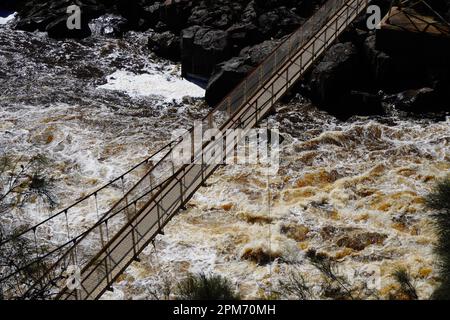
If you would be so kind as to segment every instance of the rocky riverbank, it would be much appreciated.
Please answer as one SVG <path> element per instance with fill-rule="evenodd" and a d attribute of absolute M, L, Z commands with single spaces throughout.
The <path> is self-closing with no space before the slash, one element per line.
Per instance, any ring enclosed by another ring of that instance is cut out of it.
<path fill-rule="evenodd" d="M 17 29 L 29 31 L 47 31 L 51 38 L 86 38 L 93 33 L 120 38 L 128 30 L 149 31 L 148 47 L 158 56 L 182 63 L 182 76 L 200 81 L 206 88 L 206 100 L 209 105 L 215 105 L 277 46 L 282 38 L 301 26 L 324 1 L 287 0 L 279 1 L 241 0 L 196 1 L 114 0 L 79 0 L 74 2 L 82 8 L 82 30 L 68 30 L 65 25 L 67 17 L 66 9 L 74 1 L 64 0 L 53 1 L 33 0 L 22 0 L 14 3 L 10 1 L 4 5 L 7 9 L 19 11 L 19 18 L 15 25 Z M 389 53 L 378 49 L 376 32 L 366 29 L 366 15 L 362 15 L 327 53 L 300 85 L 292 91 L 293 96 L 298 93 L 311 99 L 321 107 L 334 115 L 344 119 L 354 115 L 383 114 L 388 107 L 411 113 L 446 112 L 450 91 L 450 64 L 447 59 L 434 59 L 433 55 L 415 55 L 408 51 Z M 441 0 L 433 2 L 444 17 L 449 18 L 450 0 Z M 373 2 L 381 7 L 383 15 L 388 11 L 390 0 L 378 0 Z"/>

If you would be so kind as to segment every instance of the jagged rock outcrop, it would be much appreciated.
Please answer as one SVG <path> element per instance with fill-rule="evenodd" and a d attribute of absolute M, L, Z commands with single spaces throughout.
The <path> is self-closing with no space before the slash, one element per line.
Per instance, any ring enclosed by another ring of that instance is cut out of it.
<path fill-rule="evenodd" d="M 159 56 L 182 62 L 182 76 L 202 79 L 207 86 L 206 99 L 210 105 L 215 105 L 259 63 L 274 49 L 274 44 L 300 26 L 325 0 L 182 0 L 178 1 L 146 0 L 3 0 L 0 7 L 19 12 L 19 19 L 15 22 L 16 28 L 28 31 L 47 31 L 51 38 L 83 38 L 92 34 L 119 37 L 128 30 L 149 31 L 148 47 Z M 446 108 L 443 101 L 450 100 L 450 66 L 446 55 L 437 59 L 421 59 L 420 54 L 411 54 L 413 49 L 389 51 L 380 49 L 375 32 L 367 30 L 365 17 L 361 16 L 329 51 L 304 80 L 301 93 L 309 97 L 322 108 L 344 119 L 354 114 L 383 114 L 383 104 L 391 104 L 413 113 L 429 104 L 441 110 Z M 74 4 L 82 8 L 82 30 L 68 30 L 66 25 L 67 17 L 67 7 Z M 450 0 L 438 0 L 436 4 L 437 9 L 444 18 L 450 11 Z M 388 9 L 391 0 L 375 0 L 371 3 L 381 6 L 383 15 Z M 384 99 L 377 93 L 381 90 L 386 93 L 388 98 Z M 407 90 L 418 90 L 417 94 Z"/>
<path fill-rule="evenodd" d="M 424 88 L 407 90 L 394 95 L 389 96 L 385 98 L 385 101 L 390 103 L 400 110 L 411 113 L 421 113 L 432 112 L 442 110 L 448 105 L 448 100 L 444 99 L 442 94 L 440 94 L 432 88 L 426 87 Z"/>
<path fill-rule="evenodd" d="M 127 19 L 117 15 L 108 14 L 92 20 L 89 24 L 89 27 L 92 33 L 92 34 L 105 36 L 108 37 L 121 37 L 127 29 L 128 22 Z"/>
<path fill-rule="evenodd" d="M 205 98 L 207 103 L 210 105 L 214 105 L 220 102 L 224 96 L 228 93 L 245 78 L 248 73 L 250 72 L 268 56 L 276 47 L 281 42 L 272 40 L 273 41 L 266 41 L 257 45 L 244 48 L 238 57 L 234 57 L 229 60 L 217 65 L 207 85 Z"/>
<path fill-rule="evenodd" d="M 236 85 L 240 83 L 243 78 L 253 70 L 253 67 L 247 64 L 245 57 L 235 57 L 218 65 L 213 75 L 209 80 L 205 95 L 206 102 L 211 106 L 218 104 Z"/>
<path fill-rule="evenodd" d="M 183 30 L 181 37 L 182 65 L 182 70 L 183 76 L 192 76 L 207 79 L 210 77 L 215 65 L 229 58 L 231 53 L 230 50 L 230 44 L 228 40 L 228 32 L 221 30 L 216 30 L 211 28 L 199 26 L 193 26 Z"/>
<path fill-rule="evenodd" d="M 252 69 L 240 64 L 235 73 L 232 69 L 243 59 L 234 60 L 221 72 L 220 70 L 225 66 L 224 62 L 239 55 L 242 49 L 251 46 L 258 44 L 268 39 L 282 37 L 290 33 L 301 25 L 305 19 L 297 13 L 297 8 L 305 1 L 283 1 L 269 4 L 265 2 L 243 0 L 237 1 L 221 0 L 210 4 L 203 2 L 193 8 L 190 16 L 187 21 L 190 26 L 182 31 L 182 69 L 185 76 L 199 77 L 206 80 L 211 79 L 215 84 L 219 74 L 232 78 L 232 84 L 242 78 L 243 71 Z M 208 85 L 207 91 L 208 103 L 216 102 L 220 96 L 212 86 Z M 212 45 L 211 35 L 218 37 L 218 41 Z M 212 91 L 208 92 L 211 87 Z"/>
<path fill-rule="evenodd" d="M 81 38 L 88 37 L 91 33 L 89 26 L 89 22 L 93 19 L 98 17 L 107 11 L 105 5 L 99 1 L 85 1 L 57 0 L 50 3 L 42 0 L 31 0 L 25 2 L 21 10 L 19 10 L 19 18 L 15 25 L 17 29 L 28 31 L 47 31 L 50 37 L 59 38 Z M 70 30 L 67 26 L 67 20 L 71 14 L 66 12 L 70 5 L 78 5 L 81 10 L 81 29 L 76 29 Z"/>
<path fill-rule="evenodd" d="M 333 46 L 329 49 L 320 63 L 313 69 L 310 81 L 310 85 L 313 95 L 317 98 L 320 103 L 332 103 L 339 99 L 340 96 L 343 91 L 349 88 L 354 84 L 356 72 L 359 62 L 357 49 L 352 43 L 348 42 L 346 43 L 339 43 Z"/>
<path fill-rule="evenodd" d="M 294 10 L 284 7 L 280 7 L 271 11 L 263 13 L 259 16 L 258 21 L 258 27 L 260 31 L 264 38 L 276 37 L 278 38 L 292 32 L 298 28 L 304 21 L 304 19 L 297 15 Z"/>
<path fill-rule="evenodd" d="M 371 245 L 383 245 L 384 241 L 387 239 L 387 235 L 374 232 L 363 232 L 359 233 L 346 235 L 341 238 L 337 240 L 336 244 L 341 247 L 344 247 L 352 249 L 356 251 L 360 251 Z"/>
<path fill-rule="evenodd" d="M 176 61 L 180 60 L 181 54 L 180 41 L 180 37 L 176 35 L 169 31 L 166 31 L 161 33 L 155 32 L 151 32 L 148 42 L 149 49 L 156 54 L 160 56 L 163 56 L 171 60 Z"/>

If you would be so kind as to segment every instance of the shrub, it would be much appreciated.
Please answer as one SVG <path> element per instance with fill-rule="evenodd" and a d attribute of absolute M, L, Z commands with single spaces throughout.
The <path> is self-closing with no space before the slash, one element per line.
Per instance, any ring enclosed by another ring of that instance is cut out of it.
<path fill-rule="evenodd" d="M 412 283 L 412 280 L 410 275 L 407 271 L 406 269 L 401 268 L 394 271 L 393 276 L 400 286 L 400 288 L 401 292 L 406 299 L 411 300 L 417 300 L 418 298 L 417 292 L 415 287 Z"/>
<path fill-rule="evenodd" d="M 440 272 L 441 284 L 435 291 L 432 296 L 433 299 L 441 299 L 450 300 L 450 177 L 449 177 L 439 182 L 427 198 L 427 204 L 429 208 L 436 210 L 436 213 L 432 215 L 437 233 L 438 238 L 438 242 L 436 246 L 435 251 L 439 257 L 440 261 Z"/>
<path fill-rule="evenodd" d="M 238 300 L 240 299 L 239 295 L 235 293 L 229 280 L 218 275 L 208 276 L 202 273 L 197 275 L 189 274 L 187 278 L 178 283 L 176 290 L 177 297 L 181 300 Z"/>
<path fill-rule="evenodd" d="M 338 274 L 338 269 L 335 261 L 324 253 L 317 252 L 313 249 L 309 249 L 306 253 L 306 258 L 310 261 L 312 265 L 318 269 L 327 280 L 327 284 L 324 291 L 324 296 L 326 297 L 340 300 L 345 299 L 354 299 L 353 294 L 354 289 L 350 288 L 350 287 L 346 280 L 342 275 Z"/>
<path fill-rule="evenodd" d="M 49 162 L 45 157 L 38 155 L 25 160 L 21 157 L 15 157 L 1 153 L 0 158 L 0 241 L 13 238 L 7 245 L 3 245 L 0 251 L 0 266 L 5 273 L 12 273 L 21 269 L 16 275 L 0 283 L 0 299 L 11 298 L 20 298 L 33 283 L 42 276 L 42 272 L 47 268 L 44 262 L 32 263 L 37 256 L 44 254 L 46 249 L 42 247 L 37 248 L 34 242 L 24 237 L 13 237 L 29 226 L 25 225 L 18 226 L 1 222 L 6 218 L 12 219 L 16 210 L 25 206 L 36 198 L 40 199 L 51 208 L 55 205 L 56 201 L 52 193 L 53 181 L 45 176 L 46 170 L 49 166 Z M 50 293 L 49 288 L 41 287 L 29 298 L 46 299 Z"/>
<path fill-rule="evenodd" d="M 288 299 L 292 297 L 299 300 L 304 300 L 311 299 L 312 295 L 311 289 L 306 282 L 304 277 L 299 270 L 294 270 L 289 272 L 283 280 L 279 280 L 278 285 L 279 289 L 278 290 L 279 295 L 284 297 Z"/>

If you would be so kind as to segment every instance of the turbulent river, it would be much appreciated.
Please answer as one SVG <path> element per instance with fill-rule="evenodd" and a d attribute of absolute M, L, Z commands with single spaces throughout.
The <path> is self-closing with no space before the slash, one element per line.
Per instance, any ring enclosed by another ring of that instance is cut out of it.
<path fill-rule="evenodd" d="M 156 241 L 141 254 L 140 261 L 133 263 L 104 297 L 111 299 L 152 299 L 165 283 L 184 278 L 188 272 L 219 274 L 231 280 L 245 298 L 264 298 L 277 289 L 277 284 L 294 270 L 302 274 L 316 297 L 324 281 L 321 274 L 305 257 L 306 250 L 313 249 L 327 254 L 338 262 L 339 272 L 347 276 L 355 287 L 364 287 L 368 268 L 378 274 L 377 295 L 386 299 L 397 289 L 392 274 L 398 268 L 405 267 L 413 278 L 420 298 L 428 298 L 437 283 L 437 262 L 433 252 L 435 237 L 429 211 L 424 208 L 424 198 L 436 181 L 450 172 L 450 120 L 408 119 L 394 114 L 388 117 L 358 118 L 342 122 L 304 101 L 277 105 L 277 111 L 267 119 L 268 125 L 279 129 L 283 137 L 280 169 L 277 174 L 268 177 L 253 167 L 233 165 L 220 168 L 196 194 L 185 210 L 175 217 Z M 203 90 L 179 77 L 179 66 L 157 58 L 145 48 L 146 36 L 142 33 L 129 33 L 121 40 L 96 37 L 79 42 L 49 40 L 45 34 L 19 32 L 0 26 L 0 152 L 26 157 L 43 153 L 50 161 L 48 173 L 55 181 L 55 193 L 61 208 L 123 173 L 169 141 L 173 130 L 188 127 L 208 112 L 202 101 Z M 47 214 L 35 206 L 18 214 L 7 223 L 35 223 L 45 218 Z M 76 217 L 75 221 L 81 225 L 95 222 L 94 213 Z"/>

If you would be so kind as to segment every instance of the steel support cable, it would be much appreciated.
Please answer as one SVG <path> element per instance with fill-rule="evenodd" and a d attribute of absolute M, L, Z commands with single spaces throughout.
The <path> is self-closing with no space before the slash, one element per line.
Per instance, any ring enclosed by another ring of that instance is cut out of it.
<path fill-rule="evenodd" d="M 124 209 L 122 209 L 109 216 L 105 215 L 95 223 L 95 224 L 85 231 L 71 238 L 56 248 L 48 252 L 23 266 L 11 273 L 4 275 L 0 278 L 0 284 L 6 280 L 38 263 L 43 261 L 64 249 L 64 248 L 68 248 L 67 252 L 63 253 L 64 256 L 68 251 L 76 245 L 88 234 L 104 223 L 122 213 Z M 169 180 L 167 179 L 162 182 L 148 192 L 152 192 L 159 188 Z M 67 223 L 66 228 L 69 237 L 70 235 L 69 230 L 69 226 Z M 71 248 L 68 246 L 72 244 Z M 141 198 L 145 196 L 144 194 Z"/>
<path fill-rule="evenodd" d="M 172 141 L 132 168 L 120 176 L 112 180 L 106 184 L 90 194 L 75 202 L 71 205 L 61 210 L 42 221 L 4 240 L 0 242 L 0 248 L 4 245 L 17 239 L 23 236 L 28 233 L 32 232 L 46 223 L 58 217 L 63 214 L 66 214 L 71 209 L 83 202 L 91 198 L 103 190 L 117 182 L 124 177 L 128 175 L 143 165 L 146 164 L 158 155 L 162 153 L 166 149 L 171 147 L 174 141 Z"/>
<path fill-rule="evenodd" d="M 337 1 L 331 1 L 327 3 L 328 5 L 329 6 L 325 5 L 325 6 L 321 8 L 325 8 L 327 10 L 331 10 L 332 8 L 330 5 L 330 3 L 336 4 L 343 3 L 343 1 L 335 0 Z M 267 80 L 268 82 L 270 79 L 270 77 L 273 73 L 273 69 L 274 69 L 278 66 L 272 66 L 269 70 L 269 76 Z M 223 106 L 222 106 L 219 104 L 212 113 L 214 113 L 217 111 L 221 111 L 221 110 Z M 227 97 L 227 100 L 226 109 L 230 110 L 230 101 Z M 210 123 L 212 118 L 211 114 L 204 118 L 206 118 L 208 122 L 209 123 Z M 256 72 L 260 73 L 262 67 L 260 65 L 260 67 L 255 69 Z M 304 40 L 299 42 L 303 45 L 305 42 L 305 37 L 302 37 L 302 40 Z M 238 113 L 242 111 L 242 109 L 238 107 L 235 113 Z M 233 120 L 234 116 L 232 117 L 230 116 L 231 119 L 228 119 L 233 121 L 232 123 L 236 124 L 236 120 Z M 184 166 L 178 171 L 180 172 L 183 170 L 185 170 L 186 166 Z M 162 190 L 161 188 L 157 193 L 158 194 L 160 194 Z M 361 2 L 365 5 L 366 5 L 366 2 L 364 1 Z M 315 55 L 311 58 L 314 60 L 315 59 Z M 203 178 L 203 169 L 201 173 L 201 174 Z M 292 38 L 289 38 L 289 40 L 290 42 Z M 212 170 L 209 174 L 210 174 L 214 171 Z M 156 195 L 152 198 L 155 199 Z M 258 110 L 258 107 L 256 107 L 256 110 Z M 244 111 L 244 112 L 248 111 L 248 107 L 246 111 Z M 169 183 L 166 183 L 166 185 L 169 185 Z M 283 88 L 279 90 L 280 92 Z M 228 120 L 225 124 L 229 122 Z M 281 58 L 284 59 L 285 57 Z M 192 128 L 191 131 L 189 132 L 192 132 Z M 167 221 L 166 219 L 165 224 Z M 341 8 L 340 8 L 341 10 L 343 9 Z M 232 94 L 234 92 L 233 90 Z M 264 103 L 267 104 L 267 103 L 268 102 Z M 170 150 L 173 151 L 173 150 L 174 149 Z M 145 208 L 142 209 L 145 210 Z M 154 200 L 150 201 L 151 202 Z M 159 223 L 159 218 L 158 221 Z"/>

